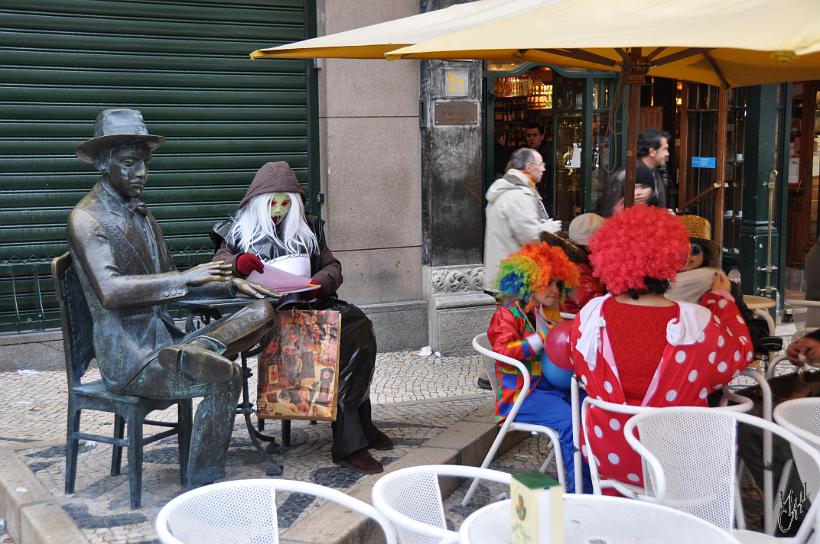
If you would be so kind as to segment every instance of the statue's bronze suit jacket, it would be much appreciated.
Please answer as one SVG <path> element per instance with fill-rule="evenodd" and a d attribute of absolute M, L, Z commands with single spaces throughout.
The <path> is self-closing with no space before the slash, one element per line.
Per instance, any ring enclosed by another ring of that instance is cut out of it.
<path fill-rule="evenodd" d="M 191 296 L 232 296 L 230 282 L 214 282 L 198 287 L 188 287 L 174 265 L 159 226 L 150 212 L 145 215 L 154 244 L 146 235 L 140 223 L 144 219 L 125 207 L 118 195 L 99 181 L 93 188 L 72 210 L 68 219 L 68 238 L 70 248 L 94 323 L 94 341 L 98 364 L 107 387 L 115 392 L 125 387 L 156 355 L 159 349 L 180 340 L 184 334 L 174 324 L 165 307 L 165 303 Z"/>

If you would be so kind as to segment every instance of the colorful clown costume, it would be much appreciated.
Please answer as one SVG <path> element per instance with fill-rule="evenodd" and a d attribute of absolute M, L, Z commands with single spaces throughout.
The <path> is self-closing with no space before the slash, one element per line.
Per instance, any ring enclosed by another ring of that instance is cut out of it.
<path fill-rule="evenodd" d="M 546 333 L 536 333 L 531 316 L 527 316 L 517 301 L 498 307 L 491 321 L 487 334 L 494 351 L 521 361 L 527 368 L 531 376 L 530 390 L 515 418 L 515 422 L 538 424 L 554 429 L 558 434 L 563 457 L 566 466 L 568 490 L 574 492 L 574 471 L 571 404 L 569 391 L 559 389 L 550 384 L 542 375 L 540 358 Z M 496 375 L 498 382 L 496 409 L 496 420 L 499 424 L 505 419 L 523 386 L 523 377 L 516 369 L 496 363 Z M 586 491 L 591 491 L 588 469 L 584 468 L 584 487 Z"/>

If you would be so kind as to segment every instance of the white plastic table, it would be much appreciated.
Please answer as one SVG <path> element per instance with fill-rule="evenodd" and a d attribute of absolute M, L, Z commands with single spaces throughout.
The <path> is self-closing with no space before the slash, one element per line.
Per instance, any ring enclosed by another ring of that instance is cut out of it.
<path fill-rule="evenodd" d="M 594 495 L 564 494 L 565 540 L 567 544 L 635 544 L 640 543 L 687 544 L 740 543 L 733 536 L 714 525 L 687 513 L 651 503 L 621 498 Z M 472 513 L 461 525 L 459 534 L 460 544 L 506 544 L 511 542 L 511 500 L 505 500 L 490 504 Z"/>

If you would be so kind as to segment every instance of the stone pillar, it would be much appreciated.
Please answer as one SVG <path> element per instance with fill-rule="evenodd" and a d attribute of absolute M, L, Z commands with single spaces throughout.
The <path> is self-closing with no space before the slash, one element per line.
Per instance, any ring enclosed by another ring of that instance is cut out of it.
<path fill-rule="evenodd" d="M 483 293 L 481 287 L 484 203 L 483 192 L 483 162 L 481 108 L 483 65 L 481 61 L 424 61 L 421 65 L 420 105 L 422 192 L 422 254 L 424 295 L 428 303 L 428 333 L 431 346 L 446 355 L 471 353 L 471 340 L 474 335 L 485 331 L 495 307 L 493 298 Z M 421 0 L 420 11 L 426 12 L 464 2 L 458 0 Z M 452 85 L 455 76 L 463 83 L 455 90 Z"/>
<path fill-rule="evenodd" d="M 322 209 L 329 246 L 343 264 L 344 283 L 339 293 L 340 297 L 359 305 L 373 321 L 380 351 L 416 349 L 427 344 L 427 307 L 422 288 L 421 184 L 419 118 L 419 61 L 389 62 L 385 60 L 321 59 L 316 64 L 318 70 L 321 188 L 327 196 Z M 418 0 L 358 0 L 342 1 L 318 0 L 318 35 L 335 33 L 418 13 Z"/>

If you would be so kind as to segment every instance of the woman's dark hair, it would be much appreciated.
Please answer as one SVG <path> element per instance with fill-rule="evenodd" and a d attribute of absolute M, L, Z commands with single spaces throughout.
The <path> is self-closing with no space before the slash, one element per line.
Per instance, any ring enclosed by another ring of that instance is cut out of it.
<path fill-rule="evenodd" d="M 623 189 L 625 181 L 625 171 L 621 168 L 614 171 L 608 179 L 598 203 L 598 214 L 607 219 L 612 216 L 614 207 L 623 196 Z"/>
<path fill-rule="evenodd" d="M 660 202 L 657 185 L 657 179 L 653 171 L 641 164 L 636 166 L 636 179 L 635 181 L 636 185 L 643 185 L 651 188 L 653 192 L 651 197 L 647 200 L 646 205 L 653 206 L 657 206 Z"/>
<path fill-rule="evenodd" d="M 633 300 L 637 300 L 640 296 L 648 294 L 663 294 L 670 289 L 670 284 L 669 280 L 661 280 L 647 276 L 643 278 L 648 289 L 639 290 L 635 289 L 628 289 L 627 293 Z"/>
<path fill-rule="evenodd" d="M 624 196 L 624 189 L 626 173 L 624 166 L 616 170 L 609 178 L 602 194 L 599 200 L 598 209 L 599 215 L 608 218 L 612 216 L 614 208 Z M 660 202 L 657 185 L 656 187 L 657 180 L 653 171 L 638 161 L 636 168 L 636 176 L 635 181 L 636 185 L 644 185 L 653 188 L 653 194 L 646 204 L 652 206 L 657 206 Z"/>

